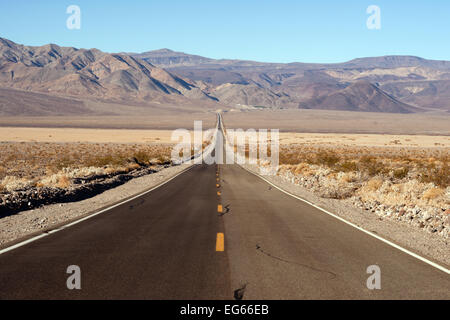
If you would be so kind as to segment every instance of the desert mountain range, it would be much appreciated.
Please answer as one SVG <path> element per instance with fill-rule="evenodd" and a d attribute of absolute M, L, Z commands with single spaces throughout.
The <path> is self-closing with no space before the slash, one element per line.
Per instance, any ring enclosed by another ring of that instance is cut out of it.
<path fill-rule="evenodd" d="M 43 115 L 87 112 L 84 108 L 85 100 L 143 105 L 197 105 L 201 108 L 214 109 L 297 108 L 400 113 L 425 112 L 436 110 L 450 112 L 450 62 L 430 60 L 408 56 L 391 56 L 355 59 L 345 63 L 331 64 L 291 63 L 287 64 L 234 60 L 217 60 L 163 49 L 139 54 L 129 53 L 110 54 L 96 49 L 80 49 L 52 44 L 36 47 L 21 45 L 0 37 L 0 115 Z M 67 108 L 55 110 L 54 106 L 59 103 Z M 45 104 L 46 96 L 51 102 L 51 107 Z"/>

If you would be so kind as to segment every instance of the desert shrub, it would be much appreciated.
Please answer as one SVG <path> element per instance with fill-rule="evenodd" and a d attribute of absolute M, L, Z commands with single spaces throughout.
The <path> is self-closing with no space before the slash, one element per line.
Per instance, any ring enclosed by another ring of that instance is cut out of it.
<path fill-rule="evenodd" d="M 0 184 L 4 186 L 4 190 L 8 191 L 25 189 L 33 184 L 33 182 L 25 179 L 13 176 L 6 176 L 1 182 Z"/>
<path fill-rule="evenodd" d="M 402 179 L 406 177 L 408 175 L 409 171 L 409 169 L 405 167 L 405 168 L 394 169 L 393 174 L 394 178 L 398 179 Z"/>
<path fill-rule="evenodd" d="M 83 163 L 87 166 L 98 167 L 105 167 L 109 165 L 116 166 L 125 164 L 128 160 L 124 157 L 122 155 L 114 154 L 116 155 L 108 154 L 110 155 L 105 155 L 97 156 L 93 157 Z"/>
<path fill-rule="evenodd" d="M 149 159 L 154 159 L 159 156 L 164 157 L 164 163 L 170 155 L 172 149 L 171 145 L 124 144 L 104 143 L 42 143 L 34 142 L 20 143 L 0 142 L 0 182 L 9 176 L 7 183 L 4 187 L 8 191 L 15 190 L 33 185 L 38 181 L 39 186 L 57 186 L 60 172 L 64 172 L 70 180 L 77 175 L 84 176 L 95 174 L 103 174 L 108 169 L 111 174 L 122 170 L 125 172 L 139 167 L 133 160 L 133 156 L 137 157 L 141 163 L 147 164 Z M 68 183 L 62 181 L 61 186 Z"/>
<path fill-rule="evenodd" d="M 73 158 L 70 158 L 66 156 L 64 156 L 56 163 L 55 167 L 59 170 L 61 170 L 61 169 L 73 166 L 75 162 Z"/>
<path fill-rule="evenodd" d="M 360 163 L 359 168 L 361 171 L 365 171 L 371 176 L 375 176 L 384 173 L 386 173 L 386 168 L 384 164 L 373 157 L 371 156 L 364 156 L 360 158 L 359 165 Z"/>
<path fill-rule="evenodd" d="M 55 185 L 59 188 L 63 188 L 64 189 L 69 187 L 70 185 L 70 179 L 65 175 L 61 175 L 58 180 L 58 183 Z"/>
<path fill-rule="evenodd" d="M 438 165 L 434 162 L 424 166 L 421 170 L 420 181 L 426 183 L 432 183 L 436 185 L 444 188 L 450 185 L 450 170 L 449 165 L 448 158 L 444 158 L 442 164 L 443 165 Z"/>
<path fill-rule="evenodd" d="M 383 182 L 383 180 L 381 178 L 377 177 L 378 178 L 373 178 L 367 182 L 367 189 L 371 191 L 376 191 L 382 186 Z"/>
<path fill-rule="evenodd" d="M 133 157 L 138 163 L 147 164 L 149 163 L 151 158 L 149 153 L 142 150 L 138 151 L 133 154 Z"/>
<path fill-rule="evenodd" d="M 429 189 L 423 193 L 422 198 L 426 200 L 432 200 L 437 198 L 441 196 L 445 193 L 445 190 L 441 188 L 432 188 L 430 189 Z"/>
<path fill-rule="evenodd" d="M 328 167 L 332 167 L 334 166 L 340 161 L 340 157 L 335 154 L 328 152 L 320 152 L 316 154 L 316 158 L 317 164 L 319 164 L 324 165 Z"/>
<path fill-rule="evenodd" d="M 305 171 L 309 171 L 309 168 L 308 164 L 304 163 L 301 163 L 296 166 L 293 167 L 292 170 L 295 173 L 293 174 L 298 174 L 305 173 Z"/>
<path fill-rule="evenodd" d="M 163 164 L 169 161 L 170 158 L 166 156 L 162 155 L 159 155 L 157 158 L 159 164 Z"/>
<path fill-rule="evenodd" d="M 7 172 L 5 167 L 1 166 L 0 167 L 0 179 L 3 179 L 6 175 Z"/>
<path fill-rule="evenodd" d="M 341 181 L 345 183 L 350 183 L 358 181 L 358 175 L 354 172 L 347 172 L 343 174 L 341 178 Z"/>
<path fill-rule="evenodd" d="M 344 161 L 339 163 L 335 166 L 335 170 L 339 172 L 348 172 L 357 171 L 358 169 L 357 163 L 354 161 Z"/>

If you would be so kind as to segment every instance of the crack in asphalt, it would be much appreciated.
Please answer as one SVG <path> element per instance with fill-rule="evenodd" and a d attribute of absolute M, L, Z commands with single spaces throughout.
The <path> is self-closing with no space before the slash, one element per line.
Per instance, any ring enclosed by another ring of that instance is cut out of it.
<path fill-rule="evenodd" d="M 244 296 L 246 288 L 248 284 L 249 283 L 245 283 L 239 288 L 234 291 L 234 299 L 237 300 L 242 300 Z"/>
<path fill-rule="evenodd" d="M 256 249 L 260 252 L 269 257 L 285 263 L 292 264 L 302 267 L 306 268 L 322 273 L 326 273 L 332 276 L 331 280 L 337 277 L 337 274 L 334 273 L 330 271 L 319 269 L 313 267 L 308 265 L 299 263 L 294 261 L 290 261 L 273 255 L 263 250 L 259 244 L 256 244 Z"/>
<path fill-rule="evenodd" d="M 138 207 L 145 203 L 145 200 L 143 199 L 142 198 L 139 202 L 133 205 L 129 205 L 129 210 L 132 210 L 136 207 Z"/>
<path fill-rule="evenodd" d="M 224 209 L 223 212 L 219 214 L 219 216 L 223 216 L 224 215 L 230 211 L 230 204 L 229 204 L 225 206 L 224 207 L 225 211 Z"/>

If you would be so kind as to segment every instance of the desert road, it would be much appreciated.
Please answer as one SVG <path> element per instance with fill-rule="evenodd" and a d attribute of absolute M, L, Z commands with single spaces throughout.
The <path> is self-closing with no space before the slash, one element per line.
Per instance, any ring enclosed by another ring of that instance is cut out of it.
<path fill-rule="evenodd" d="M 256 176 L 236 165 L 203 165 L 196 165 L 167 183 L 147 194 L 65 229 L 0 255 L 0 299 L 282 299 L 450 299 L 450 279 L 449 275 L 330 216 L 317 209 L 274 188 Z M 66 288 L 67 268 L 72 264 L 81 268 L 81 290 L 70 290 Z M 367 289 L 367 266 L 378 265 L 381 271 L 381 290 Z"/>

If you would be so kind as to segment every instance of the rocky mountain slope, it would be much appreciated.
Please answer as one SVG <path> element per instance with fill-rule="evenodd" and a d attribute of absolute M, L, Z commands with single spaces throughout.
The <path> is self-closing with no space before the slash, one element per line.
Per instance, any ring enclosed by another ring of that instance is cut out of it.
<path fill-rule="evenodd" d="M 344 110 L 351 111 L 379 112 L 398 113 L 411 113 L 420 111 L 419 109 L 401 102 L 397 100 L 376 86 L 366 81 L 358 81 L 341 90 L 330 94 L 317 97 L 300 103 L 299 108 L 312 109 Z"/>
<path fill-rule="evenodd" d="M 392 56 L 355 59 L 345 63 L 333 64 L 292 63 L 286 64 L 223 59 L 217 60 L 173 51 L 165 49 L 137 54 L 131 53 L 109 54 L 96 49 L 80 49 L 49 44 L 39 47 L 21 45 L 0 37 L 0 88 L 0 115 L 38 115 L 61 114 L 61 110 L 55 110 L 57 104 L 77 107 L 67 107 L 63 114 L 84 113 L 83 103 L 85 99 L 123 104 L 189 106 L 212 110 L 227 108 L 243 109 L 254 108 L 300 108 L 402 113 L 432 111 L 450 111 L 449 87 L 450 83 L 450 62 L 429 60 L 408 56 Z M 68 99 L 63 101 L 49 98 L 49 104 L 45 103 L 45 97 L 30 94 L 37 93 Z M 17 95 L 10 90 L 21 90 Z M 34 99 L 39 102 L 33 106 Z"/>
<path fill-rule="evenodd" d="M 263 105 L 274 108 L 287 107 L 300 107 L 348 110 L 373 110 L 379 112 L 413 112 L 424 111 L 423 108 L 433 110 L 450 110 L 450 101 L 447 88 L 450 82 L 450 61 L 439 61 L 410 56 L 392 56 L 361 58 L 338 64 L 322 64 L 300 63 L 281 64 L 234 60 L 215 60 L 164 50 L 155 52 L 148 52 L 140 55 L 145 61 L 166 67 L 169 71 L 205 84 L 212 95 L 232 106 L 237 107 L 241 105 Z M 355 86 L 345 92 L 341 90 L 360 81 L 367 81 L 378 87 L 379 97 L 389 95 L 383 102 L 391 101 L 392 107 L 385 105 L 378 108 L 367 108 L 367 106 L 350 106 L 333 101 L 337 97 L 343 97 L 349 94 L 345 99 L 356 102 L 364 100 L 365 90 L 355 91 Z M 406 107 L 402 104 L 410 104 L 419 108 Z M 183 56 L 183 60 L 175 59 Z"/>
<path fill-rule="evenodd" d="M 215 101 L 193 83 L 142 60 L 123 54 L 111 54 L 102 52 L 96 49 L 79 49 L 68 47 L 62 47 L 52 44 L 39 47 L 32 47 L 17 44 L 9 40 L 0 38 L 0 86 L 3 87 L 70 97 L 83 98 L 89 98 L 125 102 L 150 102 L 181 104 L 191 99 L 197 99 Z"/>

